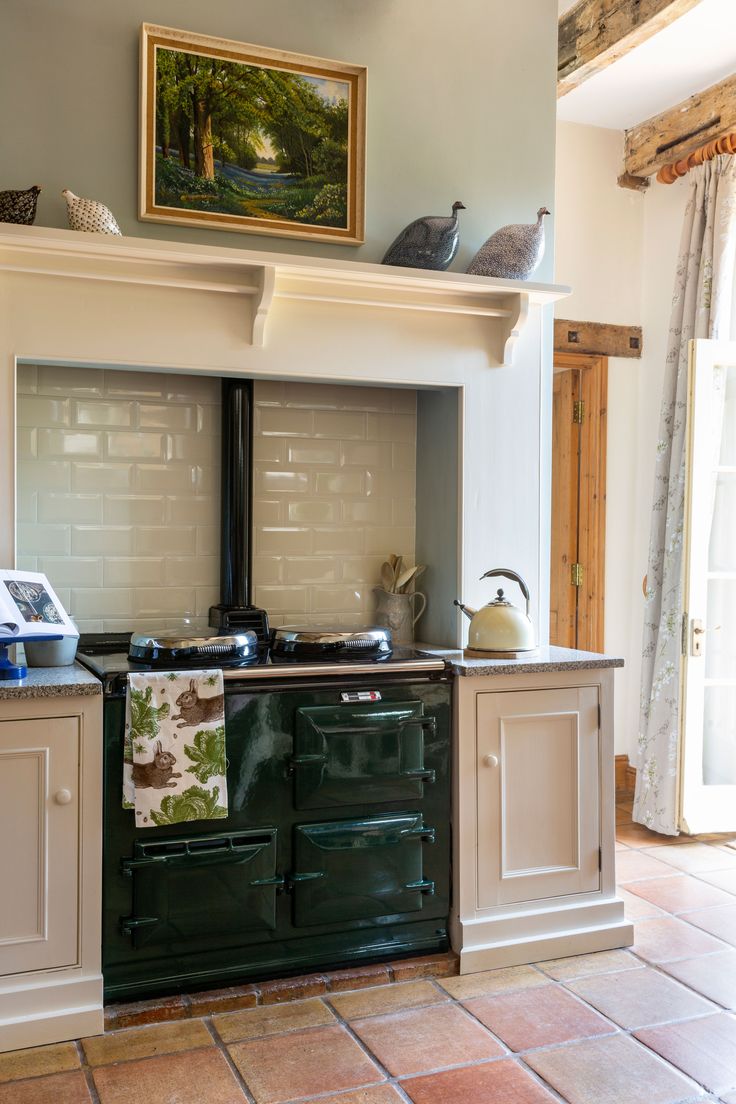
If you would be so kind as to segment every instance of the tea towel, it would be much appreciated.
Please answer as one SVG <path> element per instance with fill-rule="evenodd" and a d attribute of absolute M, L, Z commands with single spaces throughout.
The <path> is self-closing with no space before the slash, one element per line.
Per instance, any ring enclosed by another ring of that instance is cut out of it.
<path fill-rule="evenodd" d="M 223 679 L 222 670 L 130 673 L 128 677 L 124 743 L 123 808 L 134 810 L 136 826 L 154 828 L 183 822 L 224 818 L 228 813 Z"/>

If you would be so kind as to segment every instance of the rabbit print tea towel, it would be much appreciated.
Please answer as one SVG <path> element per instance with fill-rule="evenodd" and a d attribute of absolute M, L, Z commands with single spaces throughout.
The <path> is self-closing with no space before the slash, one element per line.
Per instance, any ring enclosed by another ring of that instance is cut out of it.
<path fill-rule="evenodd" d="M 136 826 L 153 828 L 183 822 L 224 818 L 228 813 L 226 765 L 223 674 L 221 670 L 131 673 L 128 677 L 124 746 L 123 807 L 134 810 Z"/>

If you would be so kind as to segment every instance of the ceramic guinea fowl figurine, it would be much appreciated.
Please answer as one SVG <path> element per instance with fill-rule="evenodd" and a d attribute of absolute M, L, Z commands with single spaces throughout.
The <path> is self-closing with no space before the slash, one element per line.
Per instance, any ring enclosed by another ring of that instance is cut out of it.
<path fill-rule="evenodd" d="M 121 231 L 115 218 L 110 210 L 103 204 L 97 201 L 77 196 L 68 189 L 63 189 L 62 196 L 66 199 L 69 227 L 73 230 L 89 232 L 98 232 L 114 235 L 121 235 Z"/>
<path fill-rule="evenodd" d="M 410 223 L 397 237 L 385 253 L 382 263 L 388 265 L 438 270 L 446 270 L 456 255 L 459 243 L 458 210 L 465 209 L 465 205 L 457 200 L 452 206 L 452 216 L 425 216 Z"/>
<path fill-rule="evenodd" d="M 526 224 L 510 224 L 501 228 L 488 238 L 478 251 L 466 271 L 471 274 L 512 279 L 527 279 L 539 265 L 544 255 L 545 246 L 544 217 L 550 213 L 546 207 L 542 207 L 538 210 L 536 223 Z"/>
<path fill-rule="evenodd" d="M 35 219 L 38 197 L 41 190 L 40 186 L 33 186 L 24 190 L 10 190 L 0 191 L 0 222 L 31 225 Z"/>

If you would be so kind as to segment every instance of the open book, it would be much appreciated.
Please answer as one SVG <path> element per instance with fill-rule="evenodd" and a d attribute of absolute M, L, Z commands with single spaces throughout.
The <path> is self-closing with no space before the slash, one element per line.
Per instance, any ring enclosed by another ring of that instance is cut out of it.
<path fill-rule="evenodd" d="M 64 609 L 45 575 L 40 573 L 0 569 L 0 643 L 12 643 L 13 638 L 39 635 L 58 634 L 77 637 L 79 633 Z"/>

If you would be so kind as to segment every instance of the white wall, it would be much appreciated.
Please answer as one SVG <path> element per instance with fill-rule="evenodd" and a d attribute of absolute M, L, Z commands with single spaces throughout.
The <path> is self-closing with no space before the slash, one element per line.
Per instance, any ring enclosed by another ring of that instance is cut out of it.
<path fill-rule="evenodd" d="M 659 411 L 674 272 L 687 184 L 683 181 L 669 187 L 653 183 L 645 195 L 620 188 L 615 184 L 623 163 L 623 134 L 616 131 L 570 123 L 558 123 L 556 194 L 556 280 L 573 286 L 573 295 L 556 306 L 559 317 L 643 326 L 643 355 L 641 359 L 609 359 L 605 643 L 606 651 L 624 656 L 627 665 L 616 679 L 616 752 L 635 758 L 638 724 L 640 659 L 643 615 L 642 579 L 647 565 L 650 514 Z"/>

